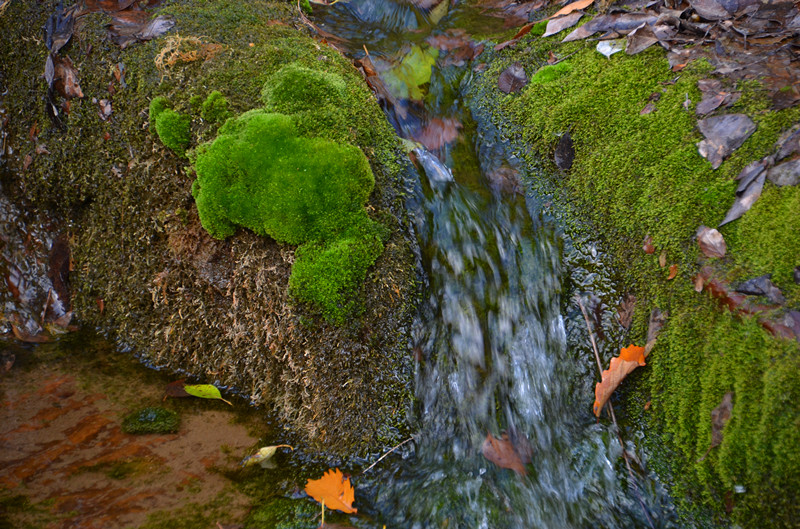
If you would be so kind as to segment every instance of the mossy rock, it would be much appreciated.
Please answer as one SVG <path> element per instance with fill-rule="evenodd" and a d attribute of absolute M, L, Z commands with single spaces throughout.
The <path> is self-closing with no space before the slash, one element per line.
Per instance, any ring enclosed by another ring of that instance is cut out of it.
<path fill-rule="evenodd" d="M 269 111 L 286 114 L 293 114 L 304 111 L 315 111 L 324 106 L 331 106 L 340 107 L 345 101 L 346 84 L 342 77 L 336 74 L 309 68 L 296 63 L 292 63 L 282 68 L 267 81 L 262 92 L 262 97 L 265 108 Z"/>
<path fill-rule="evenodd" d="M 140 410 L 132 412 L 124 418 L 121 424 L 122 431 L 129 434 L 158 434 L 177 433 L 180 423 L 180 417 L 176 412 L 160 407 L 145 407 Z"/>

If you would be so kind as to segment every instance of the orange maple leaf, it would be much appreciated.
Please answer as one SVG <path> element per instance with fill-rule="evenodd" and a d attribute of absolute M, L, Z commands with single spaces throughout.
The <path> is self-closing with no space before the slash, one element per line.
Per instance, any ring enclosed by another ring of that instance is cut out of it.
<path fill-rule="evenodd" d="M 349 477 L 345 477 L 338 468 L 334 470 L 330 468 L 320 479 L 308 481 L 305 487 L 305 492 L 317 501 L 324 504 L 324 506 L 333 509 L 346 513 L 357 513 L 357 509 L 353 508 L 352 504 L 354 500 L 354 488 L 351 486 Z"/>
<path fill-rule="evenodd" d="M 594 414 L 599 417 L 602 409 L 614 391 L 620 384 L 625 377 L 637 367 L 645 365 L 645 348 L 630 344 L 627 348 L 622 348 L 619 356 L 611 359 L 609 369 L 601 372 L 601 382 L 596 384 L 595 392 L 596 398 L 593 408 Z"/>

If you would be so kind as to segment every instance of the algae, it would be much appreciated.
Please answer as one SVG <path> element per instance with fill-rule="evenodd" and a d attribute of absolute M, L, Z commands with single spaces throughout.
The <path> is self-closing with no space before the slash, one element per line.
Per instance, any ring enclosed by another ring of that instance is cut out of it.
<path fill-rule="evenodd" d="M 180 424 L 180 417 L 176 412 L 159 407 L 146 407 L 139 410 L 132 412 L 125 417 L 121 424 L 122 431 L 129 434 L 152 434 L 156 433 L 160 434 L 173 433 L 177 432 Z"/>

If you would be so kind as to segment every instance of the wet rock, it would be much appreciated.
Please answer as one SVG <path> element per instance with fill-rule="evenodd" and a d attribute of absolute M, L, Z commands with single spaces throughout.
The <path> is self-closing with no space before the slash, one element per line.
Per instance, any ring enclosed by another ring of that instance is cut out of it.
<path fill-rule="evenodd" d="M 800 159 L 778 164 L 767 172 L 767 179 L 775 185 L 780 187 L 783 186 L 793 186 L 800 183 Z"/>
<path fill-rule="evenodd" d="M 498 88 L 503 92 L 507 94 L 511 93 L 515 93 L 519 91 L 528 84 L 528 79 L 523 67 L 520 62 L 515 62 L 501 73 L 498 79 Z"/>
<path fill-rule="evenodd" d="M 701 133 L 705 136 L 704 140 L 698 143 L 698 152 L 711 163 L 713 169 L 717 169 L 725 158 L 741 146 L 744 142 L 756 129 L 755 123 L 747 116 L 743 114 L 728 114 L 730 115 L 717 116 L 704 119 L 697 123 Z"/>
<path fill-rule="evenodd" d="M 738 286 L 735 290 L 740 293 L 750 295 L 765 295 L 769 301 L 775 304 L 782 304 L 787 301 L 781 292 L 771 281 L 771 274 L 767 274 L 747 281 Z"/>

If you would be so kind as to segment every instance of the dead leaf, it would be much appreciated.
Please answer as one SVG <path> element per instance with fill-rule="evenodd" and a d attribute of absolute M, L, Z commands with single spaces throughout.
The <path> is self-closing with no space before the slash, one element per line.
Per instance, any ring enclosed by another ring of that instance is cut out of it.
<path fill-rule="evenodd" d="M 608 58 L 612 55 L 622 51 L 625 49 L 625 43 L 623 39 L 618 39 L 614 40 L 607 40 L 599 41 L 596 46 L 596 50 L 600 53 Z"/>
<path fill-rule="evenodd" d="M 494 463 L 499 467 L 514 470 L 518 475 L 523 476 L 527 474 L 527 470 L 521 457 L 514 447 L 507 434 L 503 434 L 502 438 L 498 438 L 487 432 L 487 436 L 481 448 L 481 452 L 486 459 Z"/>
<path fill-rule="evenodd" d="M 725 426 L 731 417 L 733 404 L 733 392 L 727 392 L 723 397 L 721 402 L 711 413 L 712 430 L 711 435 L 711 443 L 706 453 L 696 461 L 701 463 L 707 456 L 713 448 L 719 446 L 723 440 L 723 431 Z"/>
<path fill-rule="evenodd" d="M 46 343 L 51 341 L 51 338 L 49 336 L 41 334 L 31 334 L 22 329 L 15 324 L 11 323 L 12 332 L 17 339 L 23 342 L 30 343 Z"/>
<path fill-rule="evenodd" d="M 569 4 L 555 13 L 549 18 L 552 19 L 564 15 L 566 15 L 575 11 L 584 9 L 590 6 L 595 0 L 578 0 Z"/>
<path fill-rule="evenodd" d="M 66 99 L 79 98 L 83 98 L 83 93 L 80 87 L 77 71 L 69 57 L 54 56 L 52 59 L 54 69 L 52 86 Z"/>
<path fill-rule="evenodd" d="M 31 155 L 27 154 L 24 158 L 22 166 L 22 171 L 27 171 L 30 166 L 32 163 L 33 159 Z"/>
<path fill-rule="evenodd" d="M 162 400 L 166 400 L 167 397 L 179 398 L 186 397 L 190 397 L 191 395 L 185 391 L 185 379 L 181 379 L 167 384 L 165 388 L 165 392 L 164 396 Z"/>
<path fill-rule="evenodd" d="M 640 115 L 646 115 L 651 113 L 655 111 L 656 107 L 654 103 L 652 102 L 648 102 L 645 106 L 640 112 Z"/>
<path fill-rule="evenodd" d="M 636 303 L 636 297 L 632 294 L 628 294 L 618 307 L 617 315 L 619 323 L 623 328 L 627 329 L 630 327 L 635 309 Z"/>
<path fill-rule="evenodd" d="M 111 101 L 104 99 L 100 99 L 97 103 L 99 107 L 99 111 L 98 113 L 101 119 L 105 121 L 111 116 L 112 112 L 112 108 Z"/>
<path fill-rule="evenodd" d="M 114 14 L 108 30 L 109 38 L 123 49 L 133 43 L 150 40 L 159 37 L 171 29 L 175 24 L 175 20 L 161 15 L 151 20 L 148 12 L 128 9 Z"/>
<path fill-rule="evenodd" d="M 704 140 L 698 143 L 698 152 L 711 163 L 713 169 L 717 169 L 725 158 L 742 145 L 756 129 L 755 123 L 747 116 L 743 114 L 729 114 L 721 116 L 706 118 L 698 122 L 698 127 L 701 133 L 705 136 Z"/>
<path fill-rule="evenodd" d="M 304 491 L 310 496 L 330 509 L 334 509 L 346 513 L 356 513 L 357 509 L 353 508 L 352 504 L 354 500 L 354 490 L 350 483 L 349 477 L 345 477 L 338 468 L 334 470 L 330 469 L 318 480 L 308 480 Z"/>
<path fill-rule="evenodd" d="M 669 274 L 667 278 L 667 280 L 671 280 L 675 278 L 677 274 L 678 268 L 677 264 L 674 264 L 669 267 Z"/>
<path fill-rule="evenodd" d="M 752 295 L 764 295 L 772 303 L 780 305 L 784 304 L 786 300 L 782 293 L 771 281 L 771 274 L 766 274 L 747 281 L 736 287 L 735 291 L 743 294 Z"/>
<path fill-rule="evenodd" d="M 649 235 L 647 235 L 644 240 L 643 245 L 643 249 L 646 254 L 652 254 L 656 251 L 653 245 L 652 237 Z"/>
<path fill-rule="evenodd" d="M 800 124 L 795 126 L 783 133 L 776 144 L 778 151 L 775 158 L 776 161 L 780 161 L 787 157 L 796 153 L 800 153 Z"/>
<path fill-rule="evenodd" d="M 644 352 L 644 357 L 647 358 L 650 354 L 656 343 L 657 338 L 667 320 L 669 313 L 667 312 L 662 312 L 658 307 L 654 307 L 651 311 L 649 319 L 647 335 L 647 341 Z"/>
<path fill-rule="evenodd" d="M 412 135 L 413 139 L 425 146 L 428 150 L 435 151 L 454 141 L 458 138 L 462 125 L 456 118 L 442 118 L 436 117 L 426 122 L 423 127 Z"/>
<path fill-rule="evenodd" d="M 760 196 L 766 179 L 766 163 L 762 160 L 751 163 L 743 169 L 737 177 L 741 181 L 736 192 L 736 199 L 723 220 L 719 225 L 720 227 L 739 218 L 746 213 Z"/>
<path fill-rule="evenodd" d="M 658 262 L 660 267 L 662 268 L 666 266 L 666 261 L 667 257 L 666 250 L 663 250 L 659 256 Z"/>
<path fill-rule="evenodd" d="M 501 73 L 498 79 L 498 88 L 506 94 L 518 92 L 528 83 L 528 79 L 524 69 L 520 62 L 515 62 Z"/>
<path fill-rule="evenodd" d="M 732 14 L 725 6 L 730 4 L 737 5 L 737 0 L 722 2 L 725 1 L 711 0 L 688 0 L 691 6 L 699 16 L 707 20 L 724 20 L 730 18 Z"/>
<path fill-rule="evenodd" d="M 619 356 L 611 359 L 609 369 L 601 372 L 601 382 L 596 384 L 595 393 L 596 399 L 593 406 L 594 413 L 598 418 L 602 410 L 608 400 L 615 390 L 625 378 L 629 374 L 637 367 L 646 365 L 644 356 L 645 348 L 630 344 L 627 348 L 622 348 Z"/>
<path fill-rule="evenodd" d="M 569 171 L 573 163 L 575 155 L 574 144 L 569 132 L 565 132 L 561 136 L 554 152 L 554 160 L 558 168 L 564 171 Z"/>
<path fill-rule="evenodd" d="M 652 27 L 644 23 L 643 23 L 627 36 L 625 50 L 627 55 L 634 55 L 643 51 L 660 40 L 653 31 Z"/>
<path fill-rule="evenodd" d="M 583 16 L 583 12 L 575 12 L 562 17 L 549 20 L 547 24 L 545 33 L 542 36 L 542 38 L 554 35 L 566 29 L 573 27 Z"/>
<path fill-rule="evenodd" d="M 561 42 L 568 42 L 587 38 L 598 32 L 602 32 L 612 34 L 627 35 L 643 25 L 651 25 L 657 23 L 658 17 L 652 14 L 646 13 L 630 13 L 625 12 L 598 16 L 576 29 L 564 38 Z"/>
<path fill-rule="evenodd" d="M 60 1 L 56 7 L 55 12 L 47 19 L 45 26 L 45 45 L 51 54 L 57 54 L 60 49 L 70 40 L 74 29 L 74 16 L 77 3 L 65 9 Z"/>
<path fill-rule="evenodd" d="M 694 290 L 699 293 L 703 291 L 704 285 L 704 279 L 702 275 L 698 274 L 697 274 L 694 279 Z"/>
<path fill-rule="evenodd" d="M 697 232 L 697 242 L 701 251 L 706 257 L 715 258 L 721 258 L 725 256 L 727 249 L 725 241 L 722 235 L 718 230 L 701 225 Z"/>
<path fill-rule="evenodd" d="M 796 186 L 800 181 L 800 159 L 794 160 L 782 163 L 771 168 L 767 173 L 767 178 L 770 182 L 779 187 L 786 186 Z"/>

